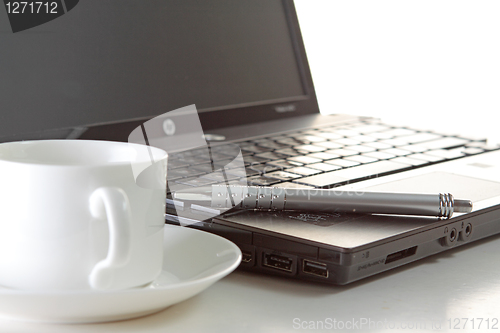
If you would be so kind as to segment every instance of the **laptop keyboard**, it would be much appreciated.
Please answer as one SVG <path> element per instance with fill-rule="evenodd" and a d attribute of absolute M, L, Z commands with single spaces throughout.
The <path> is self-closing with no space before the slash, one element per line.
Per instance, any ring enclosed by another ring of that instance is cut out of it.
<path fill-rule="evenodd" d="M 481 153 L 499 147 L 488 147 L 485 141 L 456 136 L 442 135 L 433 132 L 416 130 L 405 127 L 391 126 L 376 122 L 363 121 L 348 125 L 321 127 L 248 140 L 234 143 L 240 147 L 246 169 L 229 169 L 224 174 L 216 171 L 231 161 L 231 156 L 226 153 L 229 146 L 221 145 L 206 149 L 197 149 L 171 154 L 168 163 L 168 183 L 170 191 L 188 187 L 205 186 L 224 182 L 237 183 L 244 185 L 295 187 L 300 188 L 328 188 L 388 174 Z"/>

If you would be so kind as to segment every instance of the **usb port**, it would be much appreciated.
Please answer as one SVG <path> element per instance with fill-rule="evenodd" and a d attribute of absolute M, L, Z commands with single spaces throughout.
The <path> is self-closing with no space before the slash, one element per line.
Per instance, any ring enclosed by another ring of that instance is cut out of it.
<path fill-rule="evenodd" d="M 292 272 L 293 261 L 294 260 L 286 256 L 275 254 L 264 253 L 263 256 L 263 265 L 269 267 L 289 272 Z"/>
<path fill-rule="evenodd" d="M 242 262 L 248 263 L 252 261 L 252 253 L 248 251 L 242 251 Z"/>
<path fill-rule="evenodd" d="M 313 275 L 325 278 L 328 278 L 329 274 L 326 264 L 315 262 L 304 259 L 303 262 L 302 270 L 304 273 Z"/>

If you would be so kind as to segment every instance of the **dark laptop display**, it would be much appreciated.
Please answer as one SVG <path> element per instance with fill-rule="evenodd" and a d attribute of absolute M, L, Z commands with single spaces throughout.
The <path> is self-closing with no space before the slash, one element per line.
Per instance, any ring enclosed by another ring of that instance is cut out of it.
<path fill-rule="evenodd" d="M 0 142 L 39 139 L 90 139 L 126 141 L 132 131 L 153 117 L 190 105 L 196 105 L 206 138 L 217 141 L 210 144 L 212 151 L 224 161 L 226 143 L 238 145 L 244 160 L 244 172 L 228 173 L 222 181 L 246 185 L 303 188 L 323 188 L 426 193 L 451 192 L 458 197 L 473 200 L 475 209 L 470 213 L 454 215 L 452 219 L 364 214 L 251 211 L 222 211 L 215 217 L 191 206 L 177 206 L 169 198 L 166 223 L 185 224 L 224 236 L 236 243 L 243 251 L 242 268 L 306 280 L 339 284 L 349 283 L 499 232 L 500 182 L 499 151 L 482 140 L 384 124 L 375 119 L 338 114 L 323 117 L 319 111 L 293 2 L 288 0 L 231 1 L 101 0 L 81 2 L 67 14 L 45 24 L 17 33 L 11 33 L 6 13 L 0 10 Z M 204 163 L 199 151 L 180 151 L 169 155 L 168 185 L 170 189 L 216 185 L 220 180 L 212 175 L 215 163 Z"/>
<path fill-rule="evenodd" d="M 15 34 L 9 32 L 9 22 L 5 11 L 0 10 L 0 76 L 2 119 L 0 123 L 0 137 L 5 141 L 13 139 L 63 137 L 125 139 L 137 122 L 127 127 L 126 122 L 132 120 L 144 120 L 187 105 L 196 104 L 205 128 L 221 127 L 236 122 L 245 123 L 318 111 L 307 66 L 303 61 L 306 55 L 295 50 L 304 50 L 296 38 L 297 22 L 286 13 L 293 10 L 292 4 L 278 1 L 174 1 L 156 0 L 141 2 L 127 0 L 117 1 L 104 0 L 93 2 L 82 2 L 66 15 L 43 25 Z M 124 135 L 115 133 L 120 127 L 84 133 L 87 128 L 98 125 L 123 123 Z M 242 117 L 237 115 L 241 110 L 251 112 Z"/>

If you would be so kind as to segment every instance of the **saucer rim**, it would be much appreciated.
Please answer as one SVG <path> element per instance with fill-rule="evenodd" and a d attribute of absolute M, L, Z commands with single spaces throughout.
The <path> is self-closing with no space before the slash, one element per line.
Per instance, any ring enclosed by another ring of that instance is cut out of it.
<path fill-rule="evenodd" d="M 150 287 L 150 285 L 156 282 L 163 272 L 170 272 L 163 266 L 159 276 L 152 281 L 142 286 L 127 289 L 109 290 L 101 291 L 88 289 L 78 290 L 33 290 L 15 289 L 0 285 L 0 296 L 5 295 L 52 296 L 92 295 L 105 295 L 139 293 L 153 293 L 166 290 L 187 287 L 194 284 L 202 284 L 212 280 L 216 281 L 221 278 L 229 274 L 237 268 L 241 262 L 242 258 L 242 253 L 237 245 L 225 238 L 214 234 L 192 228 L 181 226 L 165 224 L 164 229 L 164 234 L 168 228 L 177 229 L 184 229 L 194 233 L 200 233 L 207 237 L 211 237 L 220 241 L 225 241 L 228 246 L 232 247 L 237 255 L 237 257 L 231 265 L 223 270 L 219 271 L 207 276 L 200 278 L 195 278 L 191 280 L 177 282 L 173 282 L 169 284 L 164 284 L 157 287 Z"/>

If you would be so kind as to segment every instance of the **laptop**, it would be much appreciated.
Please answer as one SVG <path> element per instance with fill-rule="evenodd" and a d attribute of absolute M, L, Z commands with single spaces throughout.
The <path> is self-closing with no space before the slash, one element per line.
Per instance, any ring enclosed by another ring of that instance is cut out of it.
<path fill-rule="evenodd" d="M 67 139 L 127 141 L 130 133 L 157 115 L 195 104 L 207 145 L 223 160 L 229 145 L 238 147 L 244 163 L 243 172 L 228 173 L 232 184 L 308 189 L 325 189 L 386 192 L 431 193 L 450 192 L 457 198 L 473 200 L 474 211 L 447 219 L 432 217 L 299 211 L 200 210 L 196 207 L 178 205 L 171 197 L 167 201 L 166 223 L 186 225 L 225 237 L 239 246 L 244 254 L 240 269 L 323 283 L 347 284 L 498 233 L 500 229 L 500 150 L 484 140 L 450 135 L 383 123 L 379 119 L 340 114 L 320 115 L 293 2 L 288 0 L 231 1 L 103 0 L 77 3 L 68 13 L 38 26 L 13 34 L 6 13 L 0 9 L 0 106 L 3 118 L 0 124 L 0 141 Z M 219 180 L 211 176 L 215 163 L 200 162 L 199 149 L 174 150 L 169 155 L 168 185 L 170 191 L 218 184 Z M 177 130 L 187 126 L 180 119 L 170 119 L 159 135 L 182 142 Z"/>

